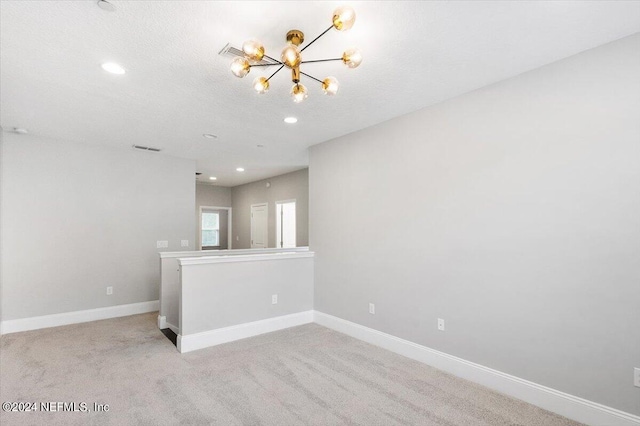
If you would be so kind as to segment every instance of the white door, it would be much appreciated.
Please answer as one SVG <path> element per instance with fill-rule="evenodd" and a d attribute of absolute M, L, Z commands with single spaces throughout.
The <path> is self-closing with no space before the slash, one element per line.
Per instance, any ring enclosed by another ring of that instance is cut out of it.
<path fill-rule="evenodd" d="M 296 247 L 296 204 L 295 200 L 290 200 L 286 201 L 276 202 L 276 247 L 281 248 L 285 248 Z"/>
<path fill-rule="evenodd" d="M 251 248 L 267 248 L 267 230 L 268 210 L 268 206 L 265 202 L 264 204 L 257 204 L 251 205 Z"/>

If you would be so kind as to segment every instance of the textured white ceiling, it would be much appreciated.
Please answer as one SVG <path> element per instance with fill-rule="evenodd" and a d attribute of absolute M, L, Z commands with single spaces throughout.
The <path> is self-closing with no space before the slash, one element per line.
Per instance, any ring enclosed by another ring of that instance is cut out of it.
<path fill-rule="evenodd" d="M 311 93 L 305 102 L 295 105 L 290 98 L 290 74 L 284 70 L 272 79 L 270 93 L 258 96 L 251 87 L 252 78 L 273 71 L 256 69 L 243 79 L 236 79 L 229 71 L 230 59 L 217 53 L 228 42 L 239 48 L 244 40 L 254 37 L 262 40 L 270 56 L 279 57 L 287 30 L 295 28 L 304 31 L 308 42 L 329 26 L 333 9 L 343 2 L 298 2 L 112 1 L 118 8 L 114 14 L 101 10 L 93 0 L 65 1 L 0 1 L 1 124 L 6 131 L 18 126 L 28 128 L 30 133 L 52 139 L 130 148 L 133 143 L 162 148 L 162 153 L 196 160 L 204 179 L 215 174 L 220 185 L 231 186 L 306 167 L 308 147 L 444 100 L 640 31 L 640 2 L 590 1 L 350 2 L 358 16 L 353 30 L 344 33 L 333 30 L 304 52 L 304 60 L 339 56 L 346 47 L 359 46 L 365 56 L 361 66 L 351 71 L 338 62 L 304 66 L 302 70 L 320 78 L 334 74 L 342 84 L 336 97 L 324 96 L 318 84 L 303 78 Z M 109 75 L 100 68 L 101 62 L 116 61 L 128 70 L 124 76 Z M 299 118 L 297 125 L 286 125 L 282 119 L 290 114 Z M 202 133 L 215 133 L 219 139 L 203 139 Z M 245 174 L 234 171 L 238 165 L 246 168 Z"/>

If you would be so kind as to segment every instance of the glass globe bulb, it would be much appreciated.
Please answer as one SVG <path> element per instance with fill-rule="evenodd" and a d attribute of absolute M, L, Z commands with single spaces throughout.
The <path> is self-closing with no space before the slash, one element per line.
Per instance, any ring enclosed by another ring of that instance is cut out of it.
<path fill-rule="evenodd" d="M 341 6 L 334 10 L 332 20 L 334 28 L 340 31 L 344 31 L 348 30 L 353 27 L 356 17 L 355 11 L 351 7 L 347 6 Z"/>
<path fill-rule="evenodd" d="M 292 98 L 295 103 L 299 103 L 306 99 L 308 95 L 306 87 L 302 84 L 298 83 L 293 86 L 291 92 Z"/>
<path fill-rule="evenodd" d="M 330 76 L 330 77 L 325 78 L 322 83 L 322 87 L 324 94 L 331 96 L 335 95 L 337 92 L 339 87 L 339 83 L 337 79 L 334 77 Z"/>
<path fill-rule="evenodd" d="M 237 77 L 241 78 L 245 76 L 249 73 L 250 69 L 250 65 L 247 59 L 243 57 L 237 57 L 232 61 L 231 66 L 231 72 Z"/>
<path fill-rule="evenodd" d="M 290 44 L 283 49 L 281 56 L 281 60 L 287 67 L 294 68 L 301 64 L 301 58 L 300 53 L 297 46 Z"/>
<path fill-rule="evenodd" d="M 253 86 L 256 91 L 260 94 L 263 94 L 269 91 L 269 81 L 264 77 L 257 77 L 253 82 Z"/>
<path fill-rule="evenodd" d="M 263 59 L 265 51 L 263 44 L 258 41 L 254 39 L 252 39 L 243 43 L 242 49 L 247 58 L 251 59 L 249 60 L 259 61 Z"/>
<path fill-rule="evenodd" d="M 358 49 L 353 48 L 346 50 L 343 54 L 342 59 L 345 65 L 350 68 L 355 68 L 359 66 L 363 58 L 361 53 Z"/>

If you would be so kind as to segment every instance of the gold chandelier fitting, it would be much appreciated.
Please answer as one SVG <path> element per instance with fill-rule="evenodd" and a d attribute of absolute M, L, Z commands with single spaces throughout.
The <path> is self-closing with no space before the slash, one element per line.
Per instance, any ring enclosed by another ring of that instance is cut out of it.
<path fill-rule="evenodd" d="M 340 31 L 345 31 L 351 29 L 356 19 L 355 11 L 346 5 L 336 9 L 333 14 L 331 26 L 301 49 L 300 47 L 304 41 L 304 32 L 294 29 L 287 32 L 286 37 L 287 44 L 281 53 L 280 60 L 275 59 L 265 54 L 265 49 L 262 43 L 254 39 L 246 41 L 242 46 L 244 56 L 235 58 L 231 64 L 231 72 L 237 77 L 241 78 L 247 75 L 253 67 L 281 66 L 268 77 L 258 77 L 253 82 L 254 89 L 260 94 L 268 93 L 269 87 L 269 80 L 281 70 L 286 67 L 291 69 L 291 79 L 294 84 L 290 92 L 294 102 L 299 103 L 308 97 L 307 88 L 300 81 L 301 75 L 320 83 L 323 93 L 331 96 L 337 93 L 339 86 L 338 80 L 334 77 L 330 77 L 320 80 L 299 70 L 302 64 L 333 61 L 341 61 L 349 68 L 357 68 L 362 61 L 362 55 L 358 49 L 352 48 L 346 50 L 340 58 L 310 60 L 306 61 L 302 60 L 302 52 L 310 46 L 317 40 L 333 28 Z M 257 63 L 266 59 L 269 63 Z"/>

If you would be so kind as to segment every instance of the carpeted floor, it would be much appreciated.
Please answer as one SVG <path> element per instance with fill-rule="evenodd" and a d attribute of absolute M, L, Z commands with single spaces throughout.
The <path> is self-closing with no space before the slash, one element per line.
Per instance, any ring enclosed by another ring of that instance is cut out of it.
<path fill-rule="evenodd" d="M 86 403 L 88 412 L 0 412 L 1 425 L 68 425 L 75 424 L 144 425 L 212 424 L 227 425 L 493 425 L 576 425 L 572 421 L 344 335 L 315 324 L 306 325 L 185 354 L 179 354 L 174 346 L 156 327 L 156 313 L 7 335 L 0 337 L 0 400 L 22 402 L 66 402 Z M 109 412 L 93 412 L 94 403 L 109 404 Z"/>

